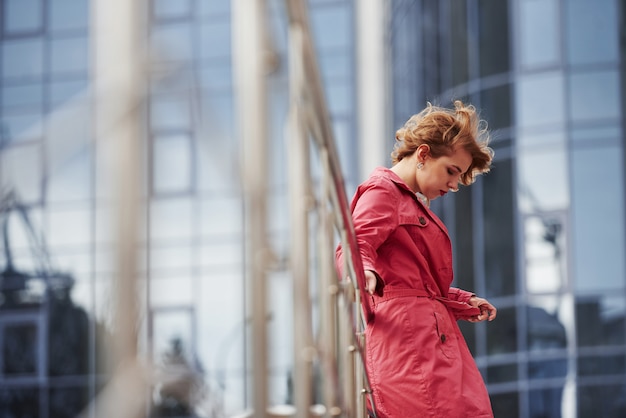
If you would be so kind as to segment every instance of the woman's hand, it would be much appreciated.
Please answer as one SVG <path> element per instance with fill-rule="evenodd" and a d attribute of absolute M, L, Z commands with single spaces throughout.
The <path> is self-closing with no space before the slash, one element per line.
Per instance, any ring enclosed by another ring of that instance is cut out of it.
<path fill-rule="evenodd" d="M 485 299 L 475 296 L 473 296 L 469 299 L 468 303 L 472 306 L 480 309 L 480 314 L 468 319 L 469 322 L 480 322 L 486 320 L 491 321 L 495 318 L 497 313 L 497 309 L 489 302 Z"/>
<path fill-rule="evenodd" d="M 366 286 L 366 291 L 371 295 L 377 294 L 382 297 L 382 290 L 383 284 L 379 282 L 377 275 L 373 271 L 369 270 L 365 270 Z"/>

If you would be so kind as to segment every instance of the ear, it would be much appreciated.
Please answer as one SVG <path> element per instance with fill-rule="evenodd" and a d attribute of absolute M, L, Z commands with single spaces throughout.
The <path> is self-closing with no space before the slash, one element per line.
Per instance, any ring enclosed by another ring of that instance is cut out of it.
<path fill-rule="evenodd" d="M 416 157 L 418 161 L 418 162 L 422 162 L 427 159 L 430 155 L 430 149 L 429 145 L 425 144 L 422 144 L 417 148 L 416 153 Z"/>

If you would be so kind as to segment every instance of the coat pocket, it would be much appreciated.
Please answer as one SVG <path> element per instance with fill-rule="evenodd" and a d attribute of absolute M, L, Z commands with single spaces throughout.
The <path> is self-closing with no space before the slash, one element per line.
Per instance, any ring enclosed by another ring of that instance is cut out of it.
<path fill-rule="evenodd" d="M 450 322 L 449 316 L 447 313 L 443 314 L 435 310 L 434 313 L 435 324 L 436 328 L 437 340 L 436 344 L 445 356 L 450 359 L 454 359 L 458 357 L 458 351 L 456 341 L 456 336 Z"/>

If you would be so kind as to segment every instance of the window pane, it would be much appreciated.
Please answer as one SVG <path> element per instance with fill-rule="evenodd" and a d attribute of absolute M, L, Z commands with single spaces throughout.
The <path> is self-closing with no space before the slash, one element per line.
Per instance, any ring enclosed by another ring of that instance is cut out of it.
<path fill-rule="evenodd" d="M 515 417 L 519 416 L 519 396 L 518 392 L 513 392 L 511 393 L 505 393 L 495 394 L 490 396 L 492 405 L 493 412 L 495 417 Z"/>
<path fill-rule="evenodd" d="M 489 127 L 492 131 L 498 129 L 507 128 L 511 126 L 511 103 L 511 88 L 509 84 L 506 85 L 482 90 L 480 94 L 481 111 L 481 117 L 487 121 L 488 121 Z"/>
<path fill-rule="evenodd" d="M 41 113 L 21 113 L 11 114 L 4 112 L 1 123 L 2 129 L 1 137 L 10 142 L 18 142 L 41 139 L 42 134 L 42 119 L 43 117 Z"/>
<path fill-rule="evenodd" d="M 175 309 L 171 310 L 158 310 L 153 313 L 152 323 L 153 331 L 153 348 L 154 360 L 156 364 L 173 365 L 171 361 L 184 359 L 188 361 L 195 358 L 195 348 L 193 345 L 193 336 L 194 332 L 193 323 L 193 312 L 189 309 Z"/>
<path fill-rule="evenodd" d="M 516 363 L 514 364 L 509 364 L 490 366 L 487 369 L 487 380 L 489 384 L 511 382 L 517 381 L 518 377 L 518 367 Z"/>
<path fill-rule="evenodd" d="M 339 6 L 313 8 L 310 10 L 311 22 L 311 28 L 314 39 L 315 45 L 318 51 L 326 49 L 341 48 L 349 48 L 352 40 L 351 36 L 352 32 L 352 16 L 348 7 L 344 5 L 337 5 Z"/>
<path fill-rule="evenodd" d="M 570 0 L 564 3 L 566 12 L 567 36 L 568 43 L 567 50 L 570 63 L 575 64 L 595 62 L 605 62 L 618 60 L 619 45 L 618 24 L 618 17 L 616 0 L 598 0 L 594 1 L 580 0 Z"/>
<path fill-rule="evenodd" d="M 39 31 L 42 27 L 42 0 L 5 0 L 4 5 L 4 30 L 6 34 L 24 32 Z"/>
<path fill-rule="evenodd" d="M 43 42 L 38 39 L 33 40 L 28 40 L 6 41 L 2 44 L 2 75 L 3 79 L 18 79 L 41 78 L 44 70 L 43 63 Z"/>
<path fill-rule="evenodd" d="M 51 41 L 51 64 L 50 71 L 53 76 L 63 75 L 69 73 L 76 73 L 83 74 L 87 72 L 88 68 L 88 47 L 86 38 L 71 38 L 67 39 L 56 39 Z"/>
<path fill-rule="evenodd" d="M 37 349 L 41 343 L 38 338 L 38 327 L 33 322 L 25 323 L 5 324 L 3 328 L 2 343 L 3 369 L 2 371 L 4 375 L 13 377 L 20 376 L 36 375 L 39 369 L 37 359 Z M 7 299 L 3 302 L 9 307 L 15 308 L 16 306 L 12 304 L 12 292 L 5 291 L 4 295 Z M 10 284 L 5 281 L 3 288 Z M 19 289 L 15 289 L 16 295 Z"/>
<path fill-rule="evenodd" d="M 573 229 L 576 233 L 574 237 L 574 275 L 577 292 L 604 289 L 623 289 L 625 276 L 624 255 L 626 251 L 624 240 L 624 213 L 622 147 L 589 148 L 575 149 L 572 154 L 572 195 Z M 593 196 L 603 196 L 600 203 Z"/>
<path fill-rule="evenodd" d="M 193 58 L 192 39 L 192 33 L 190 25 L 186 24 L 166 25 L 157 26 L 153 29 L 152 38 L 152 46 L 157 59 L 164 62 L 173 61 L 188 61 Z"/>
<path fill-rule="evenodd" d="M 43 104 L 43 87 L 41 83 L 32 84 L 13 86 L 9 86 L 5 85 L 2 89 L 2 106 L 5 108 L 24 108 L 22 107 L 34 108 L 40 110 Z"/>
<path fill-rule="evenodd" d="M 452 87 L 466 83 L 469 79 L 469 52 L 469 42 L 467 18 L 467 2 L 449 2 L 451 20 L 450 27 L 450 41 L 451 53 L 450 53 L 452 77 Z"/>
<path fill-rule="evenodd" d="M 52 0 L 49 2 L 50 14 L 50 26 L 51 30 L 87 29 L 90 17 L 89 14 L 89 0 Z"/>
<path fill-rule="evenodd" d="M 39 145 L 33 144 L 6 149 L 0 155 L 0 177 L 2 189 L 15 190 L 22 199 L 24 203 L 35 203 L 41 201 L 42 183 L 43 182 L 41 149 Z"/>
<path fill-rule="evenodd" d="M 165 97 L 157 97 L 153 96 L 151 108 L 151 126 L 153 130 L 189 130 L 191 122 L 190 107 L 189 101 L 183 96 L 175 97 L 171 96 Z"/>
<path fill-rule="evenodd" d="M 484 77 L 495 74 L 504 73 L 509 71 L 509 31 L 508 6 L 509 2 L 501 1 L 479 0 L 479 21 L 478 25 L 480 44 L 480 75 Z"/>
<path fill-rule="evenodd" d="M 578 360 L 578 371 L 579 376 L 617 375 L 622 375 L 626 374 L 626 355 L 621 354 L 619 355 L 607 355 L 584 357 L 580 357 Z"/>
<path fill-rule="evenodd" d="M 231 28 L 228 22 L 221 22 L 212 22 L 203 24 L 200 29 L 201 33 L 201 40 L 200 53 L 202 59 L 227 58 L 231 55 Z"/>
<path fill-rule="evenodd" d="M 512 176 L 512 161 L 503 159 L 496 162 L 494 171 L 478 179 L 483 186 L 483 212 L 484 228 L 486 291 L 488 296 L 492 297 L 496 296 L 513 295 L 516 291 L 516 276 L 515 239 L 513 215 Z"/>
<path fill-rule="evenodd" d="M 623 329 L 623 319 L 626 312 L 626 304 L 623 297 L 597 296 L 576 297 L 576 319 L 577 343 L 579 347 L 590 347 L 608 345 L 623 345 L 626 341 Z"/>
<path fill-rule="evenodd" d="M 191 188 L 193 166 L 192 159 L 191 141 L 188 135 L 183 134 L 157 136 L 154 140 L 153 169 L 153 189 L 154 193 L 182 192 L 189 191 Z"/>
<path fill-rule="evenodd" d="M 614 418 L 626 416 L 626 406 L 624 401 L 626 393 L 626 385 L 622 384 L 608 385 L 610 384 L 603 384 L 591 386 L 578 386 L 576 393 L 577 407 L 578 405 L 577 417 L 583 418 L 592 417 L 607 417 Z"/>
<path fill-rule="evenodd" d="M 537 75 L 524 77 L 520 77 L 517 94 L 518 100 L 517 106 L 518 112 L 517 117 L 518 123 L 522 128 L 532 126 L 536 126 L 550 124 L 562 124 L 565 116 L 564 91 L 564 85 L 562 73 L 545 73 Z"/>
<path fill-rule="evenodd" d="M 521 16 L 520 21 L 520 58 L 522 66 L 529 68 L 540 66 L 553 65 L 558 64 L 560 60 L 559 13 L 558 3 L 554 0 L 523 0 L 520 5 Z"/>
<path fill-rule="evenodd" d="M 595 119 L 614 118 L 620 118 L 622 115 L 621 108 L 620 79 L 617 71 L 598 71 L 600 72 L 578 73 L 572 73 L 569 78 L 570 86 L 570 108 L 571 118 L 576 121 L 590 121 Z"/>
<path fill-rule="evenodd" d="M 497 321 L 490 322 L 487 328 L 487 349 L 489 355 L 510 353 L 514 353 L 518 351 L 517 343 L 518 337 L 517 315 L 515 307 L 503 307 L 498 309 Z"/>
<path fill-rule="evenodd" d="M 178 18 L 192 15 L 191 14 L 191 0 L 153 0 L 153 6 L 154 16 L 157 18 Z"/>
<path fill-rule="evenodd" d="M 551 146 L 545 143 L 533 148 L 520 148 L 517 164 L 518 172 L 518 203 L 522 211 L 532 213 L 565 209 L 569 206 L 569 168 L 567 152 L 565 148 L 563 135 L 559 134 L 560 142 Z M 543 135 L 527 135 L 536 139 Z M 521 142 L 526 138 L 522 137 Z"/>
<path fill-rule="evenodd" d="M 565 247 L 567 240 L 565 234 L 568 230 L 564 224 L 564 216 L 556 216 L 556 214 L 545 214 L 534 216 L 530 216 L 525 219 L 524 225 L 525 267 L 525 283 L 529 293 L 557 292 L 567 287 L 567 279 L 565 275 L 565 271 L 567 248 Z"/>
<path fill-rule="evenodd" d="M 151 203 L 150 224 L 151 239 L 157 242 L 164 242 L 175 239 L 189 239 L 198 231 L 192 221 L 192 201 L 187 198 L 178 198 L 176 199 L 168 199 L 156 200 Z"/>

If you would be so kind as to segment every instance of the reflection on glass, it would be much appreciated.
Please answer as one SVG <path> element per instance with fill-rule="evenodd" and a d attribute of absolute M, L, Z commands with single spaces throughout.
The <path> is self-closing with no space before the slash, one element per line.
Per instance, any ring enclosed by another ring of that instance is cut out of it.
<path fill-rule="evenodd" d="M 511 99 L 511 87 L 509 83 L 504 85 L 481 90 L 481 96 L 480 100 L 481 106 L 485 111 L 481 113 L 482 118 L 489 122 L 489 128 L 493 131 L 499 129 L 511 127 L 512 118 Z"/>
<path fill-rule="evenodd" d="M 517 85 L 517 121 L 521 128 L 552 124 L 559 124 L 564 122 L 565 114 L 564 81 L 561 73 L 553 72 L 545 73 L 520 77 L 520 81 Z"/>
<path fill-rule="evenodd" d="M 551 292 L 559 291 L 565 287 L 564 267 L 565 261 L 563 257 L 567 254 L 564 247 L 566 240 L 564 236 L 565 228 L 560 219 L 553 217 L 527 217 L 524 223 L 524 239 L 526 263 L 526 284 L 528 291 L 532 293 Z"/>
<path fill-rule="evenodd" d="M 556 147 L 543 147 L 539 153 L 524 149 L 519 150 L 517 163 L 518 171 L 518 196 L 520 209 L 528 213 L 533 213 L 567 209 L 569 204 L 568 157 L 563 141 Z"/>
<path fill-rule="evenodd" d="M 39 144 L 31 144 L 17 147 L 6 149 L 0 154 L 0 178 L 2 190 L 13 190 L 26 202 L 40 202 L 42 197 L 42 191 L 43 167 L 41 153 L 41 148 Z"/>
<path fill-rule="evenodd" d="M 32 83 L 34 84 L 16 85 L 15 86 L 5 85 L 2 89 L 2 104 L 3 108 L 23 109 L 24 108 L 31 110 L 34 108 L 38 112 L 43 106 L 43 85 L 40 83 Z"/>
<path fill-rule="evenodd" d="M 528 68 L 558 64 L 560 60 L 559 11 L 557 0 L 524 0 L 520 2 L 520 60 L 522 65 Z"/>
<path fill-rule="evenodd" d="M 4 0 L 4 17 L 3 21 L 4 32 L 7 34 L 36 31 L 41 29 L 43 20 L 42 9 L 42 0 Z"/>
<path fill-rule="evenodd" d="M 584 0 L 570 0 L 564 3 L 566 14 L 567 42 L 567 53 L 570 63 L 575 64 L 614 61 L 618 59 L 619 42 L 618 27 L 619 17 L 617 1 L 613 0 L 588 1 Z"/>
<path fill-rule="evenodd" d="M 624 211 L 622 151 L 621 147 L 593 147 L 572 150 L 572 207 L 574 226 L 576 233 L 574 244 L 573 271 L 577 292 L 596 291 L 607 289 L 624 289 L 624 278 L 626 274 L 624 262 L 625 247 L 624 238 Z"/>
<path fill-rule="evenodd" d="M 149 230 L 151 239 L 157 242 L 162 240 L 166 242 L 173 239 L 189 239 L 197 232 L 195 224 L 192 221 L 192 200 L 188 198 L 175 198 L 169 199 L 156 200 L 151 203 L 150 220 Z"/>
<path fill-rule="evenodd" d="M 626 305 L 624 297 L 580 296 L 576 298 L 576 319 L 577 343 L 579 347 L 590 347 L 608 345 L 623 345 L 626 341 L 624 329 L 624 323 L 626 315 Z"/>
<path fill-rule="evenodd" d="M 27 141 L 40 139 L 42 135 L 42 114 L 37 112 L 19 113 L 12 114 L 4 112 L 1 122 L 2 131 L 0 135 L 2 141 L 17 142 Z"/>
<path fill-rule="evenodd" d="M 493 412 L 495 417 L 506 417 L 511 416 L 511 414 L 515 415 L 517 410 L 519 412 L 519 395 L 517 391 L 513 392 L 501 393 L 490 395 L 490 400 L 491 398 Z"/>
<path fill-rule="evenodd" d="M 598 119 L 603 119 L 620 118 L 622 114 L 621 109 L 621 98 L 620 89 L 616 87 L 620 85 L 620 76 L 617 71 L 612 70 L 608 71 L 599 71 L 579 73 L 573 73 L 569 75 L 570 91 L 570 95 L 569 106 L 572 119 L 579 121 L 592 121 Z"/>
<path fill-rule="evenodd" d="M 508 51 L 509 47 L 509 23 L 507 19 L 501 18 L 508 15 L 508 10 L 509 2 L 501 1 L 494 2 L 487 0 L 478 0 L 478 23 L 477 27 L 479 34 L 479 44 L 480 57 L 478 61 L 480 68 L 480 73 L 481 77 L 508 72 L 510 68 L 509 59 L 509 54 L 504 51 Z M 503 51 L 502 53 L 493 53 L 493 51 Z"/>
<path fill-rule="evenodd" d="M 150 110 L 151 114 L 151 127 L 155 130 L 180 129 L 188 130 L 190 127 L 191 120 L 189 99 L 185 95 L 173 96 L 153 97 Z"/>
<path fill-rule="evenodd" d="M 219 21 L 203 23 L 200 28 L 201 40 L 200 54 L 202 59 L 228 58 L 231 54 L 231 28 L 229 22 Z"/>
<path fill-rule="evenodd" d="M 496 365 L 487 367 L 487 382 L 490 384 L 510 382 L 515 382 L 518 378 L 518 367 L 516 362 L 512 364 Z"/>

